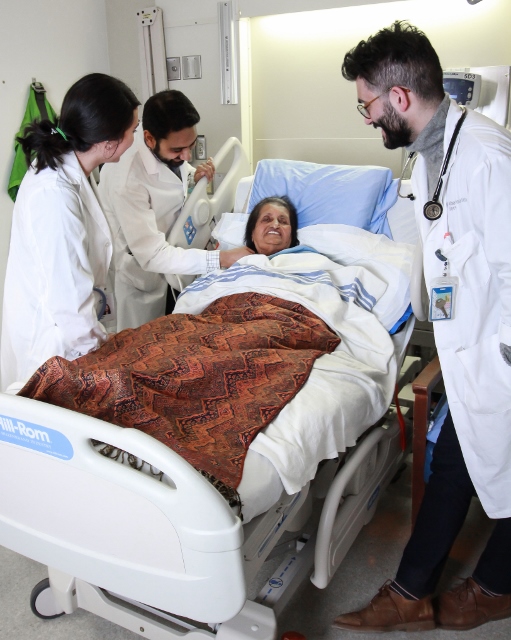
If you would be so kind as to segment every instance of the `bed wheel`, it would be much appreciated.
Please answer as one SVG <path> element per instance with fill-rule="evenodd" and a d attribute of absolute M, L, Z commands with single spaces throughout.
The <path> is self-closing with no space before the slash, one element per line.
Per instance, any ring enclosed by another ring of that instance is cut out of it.
<path fill-rule="evenodd" d="M 30 600 L 30 606 L 33 613 L 38 617 L 42 619 L 51 619 L 59 617 L 65 614 L 56 603 L 51 591 L 49 579 L 45 578 L 34 587 L 31 593 Z"/>

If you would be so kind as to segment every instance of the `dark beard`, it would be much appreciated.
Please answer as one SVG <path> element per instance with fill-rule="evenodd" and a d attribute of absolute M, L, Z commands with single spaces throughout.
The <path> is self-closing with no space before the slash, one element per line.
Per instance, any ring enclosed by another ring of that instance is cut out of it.
<path fill-rule="evenodd" d="M 152 151 L 155 156 L 164 164 L 173 171 L 177 168 L 181 166 L 184 162 L 183 160 L 170 160 L 163 158 L 160 154 L 160 144 L 158 140 L 155 147 Z"/>
<path fill-rule="evenodd" d="M 399 115 L 389 103 L 385 103 L 383 116 L 376 122 L 373 122 L 373 127 L 380 128 L 384 131 L 385 135 L 383 139 L 384 146 L 389 149 L 395 149 L 407 146 L 412 143 L 412 131 L 403 117 Z"/>

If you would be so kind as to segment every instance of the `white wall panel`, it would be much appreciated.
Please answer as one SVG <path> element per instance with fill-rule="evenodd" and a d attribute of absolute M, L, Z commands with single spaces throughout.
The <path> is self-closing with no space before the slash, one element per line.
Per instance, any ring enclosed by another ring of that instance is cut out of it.
<path fill-rule="evenodd" d="M 205 134 L 207 142 L 207 152 L 211 157 L 217 152 L 228 137 L 235 136 L 241 140 L 241 112 L 240 105 L 221 105 L 220 76 L 220 70 L 218 26 L 215 18 L 215 23 L 203 23 L 196 25 L 186 25 L 178 27 L 165 27 L 165 36 L 167 57 L 201 56 L 202 78 L 196 79 L 169 81 L 169 88 L 181 91 L 190 99 L 200 114 L 201 120 L 197 128 L 199 134 Z"/>
<path fill-rule="evenodd" d="M 111 74 L 123 80 L 134 92 L 140 101 L 142 99 L 140 62 L 139 57 L 137 11 L 157 5 L 155 0 L 105 0 L 106 6 L 107 27 L 110 68 Z"/>

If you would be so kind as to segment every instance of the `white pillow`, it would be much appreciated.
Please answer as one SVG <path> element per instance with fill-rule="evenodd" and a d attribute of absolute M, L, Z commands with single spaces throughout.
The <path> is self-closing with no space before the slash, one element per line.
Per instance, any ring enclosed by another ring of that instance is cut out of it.
<path fill-rule="evenodd" d="M 343 264 L 354 264 L 361 260 L 377 261 L 380 259 L 400 262 L 408 262 L 413 254 L 414 248 L 411 244 L 396 242 L 381 234 L 377 234 L 344 224 L 321 224 L 305 227 L 297 231 L 300 244 L 309 246 L 336 262 Z M 212 232 L 213 237 L 218 240 L 220 250 L 235 248 L 243 245 L 246 225 L 249 216 L 245 213 L 224 213 L 220 221 Z"/>
<path fill-rule="evenodd" d="M 212 231 L 212 237 L 216 239 L 219 243 L 218 249 L 223 250 L 228 250 L 245 245 L 244 238 L 247 222 L 249 217 L 247 213 L 223 213 L 219 222 Z"/>

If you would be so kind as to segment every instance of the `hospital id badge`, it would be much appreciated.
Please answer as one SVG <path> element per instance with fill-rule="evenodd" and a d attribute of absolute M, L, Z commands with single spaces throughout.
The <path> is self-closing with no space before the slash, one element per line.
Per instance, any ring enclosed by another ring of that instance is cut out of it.
<path fill-rule="evenodd" d="M 430 302 L 429 319 L 431 322 L 443 320 L 451 320 L 454 318 L 456 294 L 459 281 L 457 277 L 445 276 L 444 277 L 434 278 L 431 283 L 430 296 Z"/>

